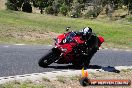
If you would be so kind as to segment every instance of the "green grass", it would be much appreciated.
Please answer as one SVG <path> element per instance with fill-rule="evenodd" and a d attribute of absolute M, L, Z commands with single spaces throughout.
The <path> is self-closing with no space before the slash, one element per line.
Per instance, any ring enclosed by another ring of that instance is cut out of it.
<path fill-rule="evenodd" d="M 132 22 L 132 16 L 129 16 L 125 19 L 128 20 L 130 22 Z"/>
<path fill-rule="evenodd" d="M 58 82 L 65 83 L 66 82 L 66 78 L 63 76 L 57 76 L 57 80 Z"/>
<path fill-rule="evenodd" d="M 26 82 L 18 82 L 20 83 L 16 82 L 10 82 L 3 84 L 0 85 L 0 88 L 46 88 L 45 85 L 32 83 L 33 82 L 24 81 Z"/>
<path fill-rule="evenodd" d="M 22 37 L 20 38 L 19 38 L 13 35 L 16 33 L 21 34 L 21 33 L 34 32 L 39 32 L 38 34 L 39 36 L 39 33 L 48 32 L 52 32 L 61 33 L 65 31 L 64 29 L 68 26 L 71 26 L 75 31 L 75 29 L 78 30 L 81 28 L 88 26 L 94 29 L 92 30 L 99 35 L 102 35 L 105 39 L 105 44 L 106 46 L 119 47 L 117 46 L 123 47 L 121 46 L 126 47 L 126 46 L 132 48 L 132 23 L 130 22 L 131 18 L 130 16 L 129 19 L 129 23 L 117 21 L 110 21 L 92 20 L 85 19 L 79 18 L 81 19 L 76 19 L 64 17 L 60 17 L 47 15 L 35 14 L 25 13 L 21 12 L 7 11 L 0 11 L 0 43 L 19 43 L 38 44 L 51 44 L 51 38 L 43 39 L 39 39 L 35 38 L 34 40 L 30 39 L 26 39 Z"/>

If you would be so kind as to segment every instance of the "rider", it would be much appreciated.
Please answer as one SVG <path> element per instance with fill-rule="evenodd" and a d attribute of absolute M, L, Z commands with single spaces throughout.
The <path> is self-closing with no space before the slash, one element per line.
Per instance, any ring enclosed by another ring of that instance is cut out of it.
<path fill-rule="evenodd" d="M 84 33 L 84 34 L 88 33 L 92 33 L 92 29 L 90 27 L 86 27 L 84 28 L 80 31 Z"/>
<path fill-rule="evenodd" d="M 86 40 L 86 45 L 90 46 L 91 50 L 90 49 L 91 52 L 89 54 L 89 58 L 90 60 L 97 51 L 98 49 L 99 51 L 99 46 L 100 42 L 99 39 L 95 33 L 93 33 L 91 28 L 90 27 L 86 27 L 80 31 L 84 32 L 83 33 L 84 38 L 83 37 L 81 37 Z"/>
<path fill-rule="evenodd" d="M 81 30 L 82 31 L 76 32 L 76 36 L 77 35 L 81 36 L 81 40 L 87 41 L 85 43 L 86 46 L 88 46 L 87 50 L 88 54 L 89 61 L 90 61 L 93 56 L 97 51 L 99 48 L 98 43 L 99 45 L 99 40 L 96 34 L 91 31 L 93 30 L 89 27 L 86 27 Z M 89 62 L 89 63 L 90 63 L 91 62 Z"/>
<path fill-rule="evenodd" d="M 90 27 L 86 27 L 84 28 L 79 32 L 82 32 L 82 39 L 88 40 L 90 37 L 92 33 L 92 29 Z"/>
<path fill-rule="evenodd" d="M 81 36 L 81 40 L 85 40 L 86 41 L 86 45 L 89 46 L 91 47 L 89 48 L 96 48 L 98 51 L 99 47 L 98 45 L 99 41 L 99 40 L 95 33 L 93 33 L 91 28 L 90 27 L 86 27 L 82 29 L 80 30 L 82 31 L 75 31 L 73 32 L 74 36 L 77 35 L 77 36 Z M 68 38 L 69 38 L 69 37 L 68 36 Z M 68 40 L 68 39 L 67 38 L 67 40 Z"/>
<path fill-rule="evenodd" d="M 92 36 L 96 36 L 95 33 L 93 33 L 91 28 L 90 27 L 86 27 L 81 30 L 82 31 L 76 32 L 76 35 L 82 36 L 81 39 L 84 40 L 88 41 Z"/>
<path fill-rule="evenodd" d="M 87 42 L 85 43 L 88 47 L 89 45 L 89 48 L 93 49 L 94 48 L 96 50 L 100 49 L 99 48 L 98 43 L 99 45 L 99 40 L 95 33 L 93 33 L 91 28 L 90 27 L 86 27 L 84 28 L 80 31 L 79 32 L 75 32 L 76 35 L 81 36 L 81 40 L 85 40 Z"/>

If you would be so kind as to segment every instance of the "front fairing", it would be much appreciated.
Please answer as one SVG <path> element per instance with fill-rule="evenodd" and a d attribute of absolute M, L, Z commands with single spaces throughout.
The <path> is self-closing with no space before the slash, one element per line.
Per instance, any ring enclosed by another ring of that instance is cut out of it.
<path fill-rule="evenodd" d="M 71 54 L 69 53 L 71 53 L 73 48 L 76 44 L 77 43 L 73 42 L 73 37 L 76 35 L 74 33 L 70 32 L 66 33 L 63 34 L 58 36 L 55 41 L 55 48 L 57 48 L 61 51 L 62 55 L 64 58 L 66 62 L 66 63 L 71 62 L 69 61 L 73 59 L 73 58 Z M 69 55 L 69 56 L 68 57 L 68 55 Z"/>

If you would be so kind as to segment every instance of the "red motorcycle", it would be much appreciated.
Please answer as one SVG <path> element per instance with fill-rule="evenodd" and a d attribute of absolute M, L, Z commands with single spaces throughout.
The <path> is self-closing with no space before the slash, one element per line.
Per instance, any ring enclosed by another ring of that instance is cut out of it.
<path fill-rule="evenodd" d="M 92 32 L 92 29 L 88 27 L 84 28 L 82 31 L 78 32 L 80 31 L 72 31 L 65 33 L 64 33 L 60 35 L 56 38 L 55 39 L 55 46 L 50 50 L 49 51 L 46 55 L 41 58 L 38 63 L 40 67 L 46 67 L 54 62 L 60 64 L 67 64 L 71 63 L 76 66 L 89 66 L 90 61 L 92 57 L 97 51 L 101 45 L 104 41 L 104 38 L 100 36 L 96 36 L 96 34 Z M 68 27 L 66 31 L 69 31 L 69 27 Z"/>

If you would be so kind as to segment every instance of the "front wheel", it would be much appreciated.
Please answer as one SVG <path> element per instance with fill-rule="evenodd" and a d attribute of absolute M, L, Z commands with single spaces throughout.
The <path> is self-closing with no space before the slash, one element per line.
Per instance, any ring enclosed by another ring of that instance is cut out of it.
<path fill-rule="evenodd" d="M 49 52 L 38 61 L 39 66 L 44 67 L 46 67 L 55 61 L 56 61 L 57 57 L 55 53 L 51 50 Z"/>

